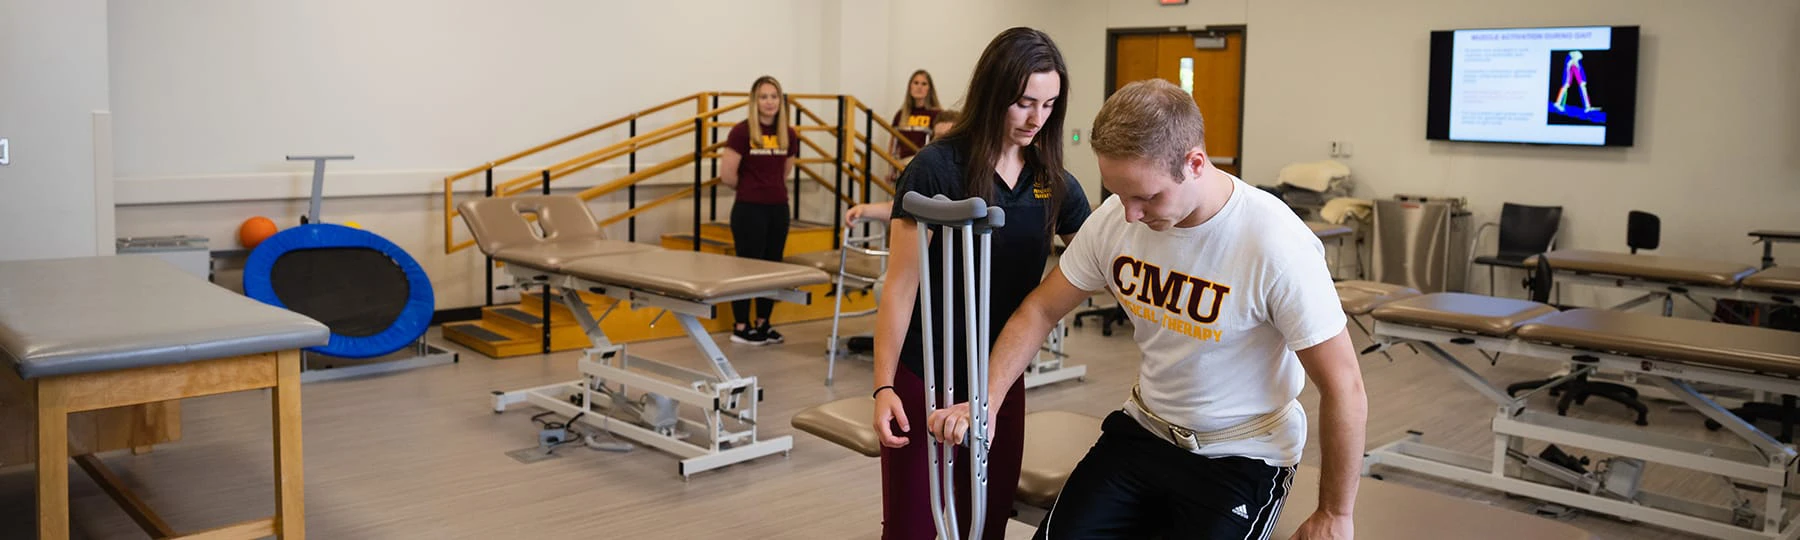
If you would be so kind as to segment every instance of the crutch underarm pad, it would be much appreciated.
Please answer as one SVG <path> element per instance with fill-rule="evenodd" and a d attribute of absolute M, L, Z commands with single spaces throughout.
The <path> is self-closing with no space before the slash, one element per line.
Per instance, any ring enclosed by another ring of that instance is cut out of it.
<path fill-rule="evenodd" d="M 962 225 L 986 218 L 990 209 L 980 198 L 972 198 L 953 201 L 942 195 L 927 197 L 917 192 L 908 192 L 903 198 L 901 203 L 905 211 L 914 216 L 915 220 L 938 225 Z"/>

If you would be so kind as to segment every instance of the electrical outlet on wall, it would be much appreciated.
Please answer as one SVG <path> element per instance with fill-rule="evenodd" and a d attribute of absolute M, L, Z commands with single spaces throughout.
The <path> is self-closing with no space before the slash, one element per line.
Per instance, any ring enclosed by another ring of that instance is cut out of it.
<path fill-rule="evenodd" d="M 1351 153 L 1351 143 L 1347 141 L 1330 141 L 1330 157 L 1350 157 Z"/>
<path fill-rule="evenodd" d="M 9 165 L 10 161 L 9 140 L 6 138 L 0 138 L 0 166 Z"/>

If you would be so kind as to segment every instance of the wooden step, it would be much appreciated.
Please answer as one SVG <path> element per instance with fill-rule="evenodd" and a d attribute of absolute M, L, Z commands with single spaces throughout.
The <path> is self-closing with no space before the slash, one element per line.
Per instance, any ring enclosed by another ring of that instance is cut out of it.
<path fill-rule="evenodd" d="M 837 248 L 837 239 L 831 234 L 831 224 L 806 221 L 791 221 L 784 256 L 830 250 Z M 721 222 L 702 223 L 700 251 L 730 255 L 736 255 L 735 244 L 729 223 Z M 691 232 L 671 232 L 661 236 L 661 246 L 668 249 L 693 250 L 693 236 Z"/>
<path fill-rule="evenodd" d="M 703 223 L 701 227 L 701 234 L 702 238 L 720 241 L 728 243 L 732 241 L 734 237 L 729 222 L 715 221 Z"/>
<path fill-rule="evenodd" d="M 572 324 L 576 322 L 567 306 L 559 295 L 552 298 L 551 303 L 551 320 L 553 325 Z M 542 299 L 543 295 L 539 292 L 520 294 L 520 300 L 516 307 L 525 313 L 540 317 L 543 311 Z M 597 317 L 616 301 L 612 298 L 582 291 L 580 296 L 587 305 L 591 314 Z"/>
<path fill-rule="evenodd" d="M 470 321 L 443 324 L 443 335 L 447 339 L 493 358 L 502 358 L 542 353 L 541 331 L 524 334 L 510 328 L 492 326 L 482 321 Z M 552 327 L 551 341 L 553 352 L 581 349 L 591 345 L 584 332 L 578 326 Z"/>
<path fill-rule="evenodd" d="M 662 247 L 669 249 L 689 250 L 693 248 L 694 236 L 689 233 L 667 233 L 662 236 Z M 729 255 L 735 255 L 735 244 L 729 240 L 716 240 L 702 236 L 700 251 L 705 252 Z"/>
<path fill-rule="evenodd" d="M 487 328 L 510 330 L 518 336 L 540 335 L 542 331 L 541 313 L 534 310 L 526 310 L 516 305 L 483 307 L 481 320 Z M 553 311 L 552 324 L 553 331 L 565 327 L 579 326 L 573 317 L 568 316 L 567 310 L 561 310 L 562 317 L 556 316 L 557 311 Z"/>

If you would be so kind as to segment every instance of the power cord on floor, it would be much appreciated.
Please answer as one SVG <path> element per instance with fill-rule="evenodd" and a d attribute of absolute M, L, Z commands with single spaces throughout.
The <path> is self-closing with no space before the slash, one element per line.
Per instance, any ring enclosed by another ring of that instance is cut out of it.
<path fill-rule="evenodd" d="M 603 427 L 599 434 L 588 433 L 577 427 L 579 421 L 587 412 L 579 412 L 567 422 L 546 421 L 542 419 L 556 413 L 548 412 L 535 415 L 530 419 L 541 426 L 539 432 L 539 442 L 547 454 L 552 454 L 558 448 L 565 445 L 581 442 L 587 447 L 594 450 L 618 453 L 630 452 L 635 449 L 634 445 L 613 438 L 605 425 L 610 423 L 611 417 L 603 414 Z"/>
<path fill-rule="evenodd" d="M 615 438 L 608 428 L 611 419 L 611 415 L 603 415 L 603 424 L 600 434 L 606 438 L 606 442 L 599 442 L 595 434 L 587 434 L 585 438 L 586 445 L 591 449 L 608 452 L 619 453 L 631 452 L 635 447 L 630 443 Z"/>

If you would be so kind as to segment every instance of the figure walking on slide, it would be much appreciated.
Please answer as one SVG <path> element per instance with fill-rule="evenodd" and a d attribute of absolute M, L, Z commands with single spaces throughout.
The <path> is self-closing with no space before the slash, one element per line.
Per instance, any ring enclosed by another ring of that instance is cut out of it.
<path fill-rule="evenodd" d="M 1593 112 L 1601 109 L 1593 107 L 1588 93 L 1584 70 L 1581 64 L 1582 56 L 1581 51 L 1570 51 L 1565 67 L 1563 83 L 1557 97 L 1555 104 L 1556 109 L 1560 112 L 1565 110 L 1565 103 L 1571 81 L 1579 85 L 1584 107 L 1584 112 Z"/>

